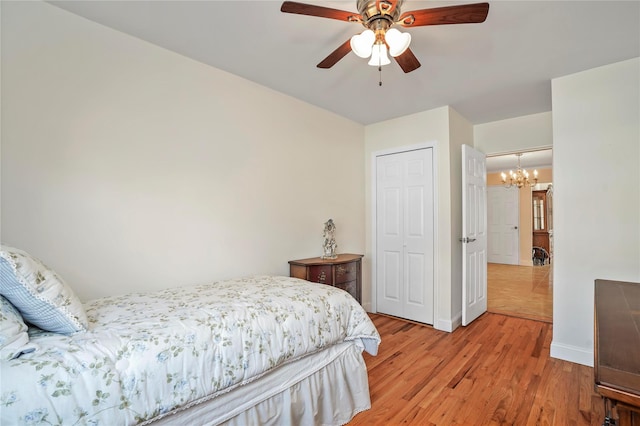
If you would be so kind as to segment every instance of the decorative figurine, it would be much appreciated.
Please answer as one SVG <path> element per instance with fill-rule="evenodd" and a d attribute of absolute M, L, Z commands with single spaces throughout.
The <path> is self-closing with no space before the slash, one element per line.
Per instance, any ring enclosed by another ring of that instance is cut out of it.
<path fill-rule="evenodd" d="M 323 235 L 324 239 L 322 259 L 335 259 L 338 257 L 336 253 L 337 245 L 335 240 L 334 235 L 336 228 L 334 223 L 332 219 L 329 219 L 324 225 L 324 230 Z"/>

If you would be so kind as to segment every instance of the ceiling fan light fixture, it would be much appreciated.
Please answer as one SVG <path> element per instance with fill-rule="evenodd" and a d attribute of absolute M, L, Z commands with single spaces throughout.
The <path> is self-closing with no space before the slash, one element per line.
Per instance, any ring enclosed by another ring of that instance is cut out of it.
<path fill-rule="evenodd" d="M 408 33 L 403 33 L 398 30 L 394 28 L 390 28 L 390 29 L 386 31 L 385 40 L 389 47 L 389 54 L 394 57 L 399 56 L 407 50 L 411 41 L 411 35 Z"/>
<path fill-rule="evenodd" d="M 375 41 L 375 35 L 373 31 L 368 29 L 359 34 L 355 35 L 351 38 L 350 45 L 353 52 L 358 56 L 362 58 L 369 58 L 372 54 L 373 45 Z"/>
<path fill-rule="evenodd" d="M 371 57 L 367 65 L 376 66 L 381 66 L 390 64 L 390 61 L 387 55 L 387 46 L 383 43 L 378 43 L 373 46 Z"/>
<path fill-rule="evenodd" d="M 311 4 L 300 3 L 296 1 L 287 0 L 282 3 L 281 12 L 332 19 L 345 22 L 361 24 L 366 29 L 363 33 L 346 40 L 317 65 L 318 68 L 325 69 L 330 68 L 352 51 L 359 57 L 366 58 L 370 56 L 376 45 L 382 44 L 385 48 L 379 47 L 377 57 L 369 61 L 369 65 L 380 65 L 388 63 L 387 48 L 395 60 L 405 73 L 411 72 L 422 66 L 409 47 L 411 36 L 391 29 L 395 25 L 411 28 L 436 25 L 481 23 L 485 21 L 489 10 L 489 3 L 464 4 L 414 10 L 402 12 L 403 0 L 356 0 L 358 13 Z"/>

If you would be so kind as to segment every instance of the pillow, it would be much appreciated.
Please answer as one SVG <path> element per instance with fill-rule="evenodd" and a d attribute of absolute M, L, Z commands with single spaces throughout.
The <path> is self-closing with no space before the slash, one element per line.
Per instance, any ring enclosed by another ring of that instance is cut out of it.
<path fill-rule="evenodd" d="M 69 334 L 80 331 L 87 331 L 88 323 L 85 311 L 80 301 L 69 286 L 54 272 L 37 259 L 21 250 L 2 245 L 0 245 L 0 294 L 12 303 L 20 312 L 26 321 L 44 330 L 65 334 Z"/>
<path fill-rule="evenodd" d="M 5 360 L 15 359 L 23 353 L 32 351 L 36 348 L 28 345 L 29 341 L 29 337 L 27 332 L 28 328 L 17 309 L 8 301 L 4 297 L 0 296 L 0 359 Z"/>

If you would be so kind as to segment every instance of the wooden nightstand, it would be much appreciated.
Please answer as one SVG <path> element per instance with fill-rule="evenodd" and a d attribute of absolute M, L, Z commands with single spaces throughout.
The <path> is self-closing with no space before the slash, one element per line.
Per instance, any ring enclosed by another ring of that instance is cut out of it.
<path fill-rule="evenodd" d="M 289 261 L 290 267 L 290 276 L 313 282 L 330 285 L 348 291 L 361 305 L 361 260 L 364 255 L 354 254 L 341 254 L 335 259 L 323 259 L 319 257 Z"/>

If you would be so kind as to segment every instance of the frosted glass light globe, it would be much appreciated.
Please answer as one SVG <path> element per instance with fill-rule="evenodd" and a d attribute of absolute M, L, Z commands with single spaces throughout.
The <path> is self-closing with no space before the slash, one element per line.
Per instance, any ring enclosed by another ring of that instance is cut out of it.
<path fill-rule="evenodd" d="M 387 55 L 387 48 L 385 44 L 381 43 L 373 46 L 370 62 L 369 60 L 368 65 L 374 66 L 378 66 L 387 65 L 391 63 Z"/>
<path fill-rule="evenodd" d="M 408 33 L 401 33 L 398 29 L 392 28 L 386 31 L 385 37 L 385 41 L 389 46 L 389 54 L 394 57 L 396 57 L 404 53 L 409 46 L 411 39 L 411 35 Z"/>
<path fill-rule="evenodd" d="M 371 30 L 367 29 L 360 34 L 355 35 L 351 38 L 350 45 L 353 52 L 358 56 L 362 58 L 367 58 L 372 55 L 372 50 L 373 44 L 375 40 L 375 33 Z"/>

